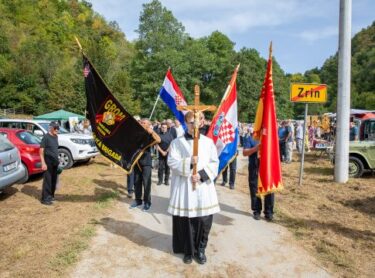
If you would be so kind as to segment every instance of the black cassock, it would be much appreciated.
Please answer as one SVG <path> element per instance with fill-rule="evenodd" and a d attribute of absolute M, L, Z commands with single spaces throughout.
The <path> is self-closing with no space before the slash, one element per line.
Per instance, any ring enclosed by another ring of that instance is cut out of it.
<path fill-rule="evenodd" d="M 213 219 L 213 215 L 207 215 L 209 216 L 193 217 L 193 218 L 177 216 L 173 216 L 173 253 L 182 253 L 185 255 L 193 255 L 199 250 L 203 250 L 207 247 L 208 237 L 209 233 L 212 226 Z"/>

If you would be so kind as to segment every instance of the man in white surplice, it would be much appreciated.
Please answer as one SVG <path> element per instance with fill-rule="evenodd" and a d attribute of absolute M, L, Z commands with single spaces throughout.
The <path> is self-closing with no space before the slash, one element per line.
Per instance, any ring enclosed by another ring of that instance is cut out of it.
<path fill-rule="evenodd" d="M 200 134 L 199 141 L 198 157 L 193 157 L 193 146 L 194 114 L 189 111 L 185 116 L 185 121 L 187 125 L 187 131 L 184 136 L 177 138 L 171 142 L 168 163 L 172 173 L 171 184 L 170 201 L 168 211 L 173 217 L 173 249 L 174 253 L 183 253 L 184 257 L 183 261 L 188 264 L 192 262 L 193 256 L 199 264 L 204 264 L 206 261 L 205 250 L 208 241 L 208 237 L 212 224 L 213 218 L 213 214 L 220 211 L 214 181 L 218 173 L 219 162 L 216 148 L 212 140 Z M 192 165 L 193 161 L 197 161 L 197 167 L 198 173 L 193 175 Z M 192 181 L 196 181 L 196 189 L 193 191 Z"/>

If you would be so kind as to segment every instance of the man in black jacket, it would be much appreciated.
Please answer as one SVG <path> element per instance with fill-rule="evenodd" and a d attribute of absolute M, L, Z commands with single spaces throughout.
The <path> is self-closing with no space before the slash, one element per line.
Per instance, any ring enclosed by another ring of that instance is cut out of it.
<path fill-rule="evenodd" d="M 158 181 L 157 185 L 161 185 L 163 181 L 163 174 L 164 176 L 164 183 L 165 185 L 169 185 L 169 181 L 170 169 L 167 163 L 169 147 L 173 139 L 174 139 L 172 134 L 168 132 L 168 128 L 167 123 L 162 123 L 161 126 L 159 136 L 161 140 L 161 142 L 157 145 L 158 153 L 159 151 L 158 177 Z"/>
<path fill-rule="evenodd" d="M 135 192 L 135 201 L 130 205 L 130 209 L 138 207 L 142 205 L 142 192 L 143 190 L 143 211 L 148 211 L 151 206 L 151 181 L 152 159 L 151 152 L 150 148 L 146 149 L 141 157 L 138 161 L 134 168 L 134 176 L 135 182 L 134 180 Z M 143 127 L 151 133 L 152 129 L 150 121 L 147 119 L 143 119 L 139 122 Z"/>

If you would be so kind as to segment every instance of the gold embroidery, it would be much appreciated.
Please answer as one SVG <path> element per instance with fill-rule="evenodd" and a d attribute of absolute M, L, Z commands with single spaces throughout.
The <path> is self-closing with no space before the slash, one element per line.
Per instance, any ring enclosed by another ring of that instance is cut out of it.
<path fill-rule="evenodd" d="M 219 205 L 217 204 L 213 205 L 208 207 L 200 208 L 195 207 L 197 208 L 192 208 L 190 209 L 186 208 L 182 208 L 176 207 L 169 205 L 170 208 L 179 210 L 184 211 L 201 211 L 211 209 L 217 207 L 219 207 Z"/>

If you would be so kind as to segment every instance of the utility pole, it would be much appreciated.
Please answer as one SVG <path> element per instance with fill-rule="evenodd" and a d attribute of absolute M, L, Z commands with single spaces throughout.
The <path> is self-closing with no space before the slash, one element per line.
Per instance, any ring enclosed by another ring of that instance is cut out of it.
<path fill-rule="evenodd" d="M 335 167 L 335 181 L 341 183 L 346 183 L 348 180 L 349 154 L 349 135 L 350 113 L 350 94 L 351 72 L 351 34 L 352 0 L 340 0 L 339 31 L 338 71 L 338 81 L 337 104 L 337 112 L 336 117 L 337 121 L 336 132 Z"/>

